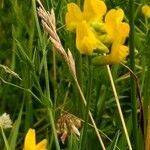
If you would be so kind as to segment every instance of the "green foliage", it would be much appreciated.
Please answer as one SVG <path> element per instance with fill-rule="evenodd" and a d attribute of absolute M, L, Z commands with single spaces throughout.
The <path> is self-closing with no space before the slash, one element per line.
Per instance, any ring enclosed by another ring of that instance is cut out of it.
<path fill-rule="evenodd" d="M 48 11 L 53 8 L 56 15 L 57 31 L 65 50 L 69 48 L 75 61 L 76 66 L 77 78 L 87 102 L 87 107 L 84 106 L 82 99 L 75 82 L 64 59 L 57 53 L 54 47 L 48 39 L 48 35 L 43 30 L 40 19 L 37 15 L 37 8 L 38 4 L 33 0 L 26 0 L 22 1 L 16 0 L 5 0 L 0 3 L 0 64 L 3 65 L 0 69 L 0 114 L 7 112 L 10 116 L 14 123 L 12 129 L 1 130 L 0 135 L 0 149 L 9 149 L 14 150 L 23 148 L 24 138 L 29 128 L 35 128 L 37 133 L 37 141 L 47 137 L 48 141 L 48 149 L 55 149 L 74 150 L 83 149 L 92 150 L 102 149 L 94 129 L 88 115 L 89 110 L 90 110 L 107 150 L 124 150 L 128 149 L 126 138 L 124 132 L 111 86 L 106 66 L 93 66 L 89 63 L 90 58 L 81 55 L 75 48 L 75 37 L 74 33 L 69 33 L 65 27 L 65 19 L 66 7 L 68 2 L 75 2 L 82 5 L 84 1 L 50 0 L 40 0 Z M 149 45 L 150 33 L 150 20 L 143 17 L 140 10 L 142 5 L 146 1 L 138 0 L 135 4 L 135 13 L 134 36 L 135 56 L 126 60 L 126 65 L 129 66 L 129 59 L 134 59 L 135 63 L 134 74 L 138 78 L 138 82 L 143 99 L 143 108 L 140 104 L 140 100 L 135 87 L 135 96 L 137 104 L 136 116 L 141 116 L 140 109 L 144 112 L 144 118 L 139 117 L 136 124 L 138 129 L 136 133 L 141 144 L 140 150 L 144 149 L 144 141 L 147 131 L 147 123 L 149 114 L 148 108 L 150 104 L 150 58 L 150 49 Z M 134 107 L 131 101 L 131 84 L 129 70 L 120 64 L 110 66 L 125 120 L 127 128 L 133 148 L 137 145 L 134 138 L 134 129 L 132 112 Z M 60 117 L 62 112 L 66 112 L 75 116 L 82 120 L 82 124 L 79 130 L 81 135 L 79 138 L 76 134 L 68 132 L 66 140 L 64 145 L 57 134 L 56 127 L 57 121 Z M 114 0 L 106 0 L 108 8 L 113 8 L 120 7 L 124 9 L 126 16 L 125 20 L 129 20 L 130 13 L 128 1 Z M 142 119 L 144 119 L 144 125 L 142 126 Z"/>

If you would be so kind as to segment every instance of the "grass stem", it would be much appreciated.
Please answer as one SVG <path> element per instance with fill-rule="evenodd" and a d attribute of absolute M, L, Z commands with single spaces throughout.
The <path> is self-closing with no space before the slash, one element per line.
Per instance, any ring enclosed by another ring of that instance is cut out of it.
<path fill-rule="evenodd" d="M 99 131 L 94 120 L 91 112 L 89 111 L 88 113 L 91 121 L 95 130 L 97 136 L 103 150 L 106 150 L 105 146 L 101 137 L 99 133 Z M 79 91 L 81 97 L 85 106 L 87 106 L 87 103 L 82 91 L 80 86 L 76 78 L 75 80 L 76 84 Z"/>
<path fill-rule="evenodd" d="M 120 104 L 119 100 L 115 86 L 112 75 L 109 65 L 107 65 L 107 69 L 111 83 L 111 84 L 115 98 L 116 102 L 120 117 L 124 131 L 127 141 L 129 149 L 130 150 L 132 150 L 132 148 L 128 133 L 124 119 Z"/>

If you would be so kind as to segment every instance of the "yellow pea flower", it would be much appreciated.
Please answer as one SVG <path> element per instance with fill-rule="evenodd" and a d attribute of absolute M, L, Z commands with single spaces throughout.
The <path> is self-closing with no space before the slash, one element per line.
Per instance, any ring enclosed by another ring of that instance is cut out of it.
<path fill-rule="evenodd" d="M 93 58 L 92 63 L 95 65 L 103 65 L 114 64 L 118 64 L 125 60 L 126 56 L 127 57 L 129 53 L 129 48 L 127 46 L 119 44 L 119 43 L 114 42 L 111 48 L 111 53 L 105 56 L 100 56 Z"/>
<path fill-rule="evenodd" d="M 94 58 L 93 60 L 93 64 L 98 65 L 116 64 L 118 64 L 120 63 L 128 56 L 129 50 L 127 46 L 123 45 L 127 36 L 128 36 L 130 28 L 128 24 L 122 21 L 124 17 L 124 13 L 122 9 L 110 9 L 106 15 L 105 20 L 105 29 L 107 33 L 107 35 L 105 39 L 105 42 L 112 43 L 111 50 L 110 54 L 103 56 L 99 56 Z"/>
<path fill-rule="evenodd" d="M 129 48 L 127 46 L 123 45 L 125 39 L 129 33 L 129 25 L 126 23 L 121 23 L 119 27 L 118 25 L 118 37 L 117 35 L 113 42 L 111 47 L 111 51 L 110 54 L 109 54 L 105 56 L 99 56 L 94 58 L 93 60 L 93 64 L 98 65 L 116 64 L 118 64 L 122 62 L 127 57 L 129 53 Z"/>
<path fill-rule="evenodd" d="M 46 146 L 47 144 L 47 140 L 45 139 L 40 142 L 37 144 L 36 143 L 36 139 L 35 130 L 33 129 L 29 129 L 26 135 L 24 143 L 24 147 L 23 150 L 47 150 Z"/>
<path fill-rule="evenodd" d="M 68 30 L 72 31 L 72 30 L 76 28 L 77 24 L 84 20 L 88 22 L 99 21 L 100 21 L 101 18 L 102 20 L 102 16 L 104 16 L 106 12 L 107 8 L 105 4 L 102 0 L 86 0 L 84 1 L 83 12 L 81 10 L 78 5 L 77 5 L 74 3 L 69 3 L 67 6 L 67 12 L 65 18 L 66 25 Z"/>
<path fill-rule="evenodd" d="M 106 42 L 110 42 L 110 43 L 114 41 L 115 40 L 117 39 L 115 38 L 120 38 L 121 42 L 122 40 L 121 44 L 123 42 L 128 35 L 129 31 L 129 25 L 127 23 L 123 22 L 122 21 L 124 17 L 124 13 L 122 9 L 111 9 L 111 11 L 110 9 L 106 15 L 105 20 L 105 29 L 107 33 L 107 35 Z"/>
<path fill-rule="evenodd" d="M 143 13 L 145 17 L 150 18 L 150 6 L 148 5 L 143 5 L 142 8 L 142 13 Z"/>
<path fill-rule="evenodd" d="M 97 48 L 101 50 L 105 50 L 103 51 L 107 52 L 109 51 L 107 47 L 96 38 L 94 34 L 90 29 L 90 28 L 86 22 L 84 20 L 83 22 L 79 23 L 76 30 L 76 41 L 77 49 L 79 49 L 81 54 L 92 54 L 93 50 L 97 49 Z"/>
<path fill-rule="evenodd" d="M 100 65 L 109 64 L 118 64 L 122 62 L 128 55 L 129 51 L 127 46 L 123 45 L 127 36 L 128 36 L 130 28 L 128 24 L 124 22 L 122 22 L 124 17 L 124 13 L 122 9 L 110 9 L 106 15 L 105 20 L 105 27 L 107 34 L 106 38 L 106 42 L 112 43 L 111 50 L 110 54 L 109 54 L 105 56 L 100 56 L 96 58 L 93 59 L 93 63 L 96 64 L 102 64 Z"/>
<path fill-rule="evenodd" d="M 67 29 L 71 31 L 75 30 L 76 32 L 76 46 L 80 53 L 89 55 L 90 54 L 96 49 L 98 49 L 105 52 L 108 52 L 108 48 L 99 40 L 97 38 L 93 28 L 92 27 L 93 22 L 98 22 L 102 21 L 102 18 L 106 12 L 107 8 L 104 2 L 100 0 L 84 0 L 83 13 L 80 9 L 75 3 L 71 3 L 67 5 L 67 8 L 68 12 L 67 12 L 65 17 L 66 25 Z"/>

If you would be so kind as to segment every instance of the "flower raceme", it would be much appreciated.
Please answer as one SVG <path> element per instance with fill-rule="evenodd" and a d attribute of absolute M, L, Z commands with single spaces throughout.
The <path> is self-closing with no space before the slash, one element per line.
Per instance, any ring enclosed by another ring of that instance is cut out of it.
<path fill-rule="evenodd" d="M 77 48 L 81 54 L 92 54 L 93 50 L 98 49 L 104 52 L 108 52 L 108 48 L 100 41 L 97 39 L 96 35 L 93 30 L 94 30 L 92 27 L 92 23 L 97 22 L 102 22 L 102 19 L 107 10 L 106 6 L 104 2 L 100 0 L 84 0 L 83 13 L 80 9 L 75 3 L 69 3 L 67 6 L 68 12 L 66 13 L 66 17 L 65 17 L 67 29 L 71 31 L 76 30 L 76 44 Z"/>
<path fill-rule="evenodd" d="M 124 14 L 123 10 L 121 9 L 112 9 L 107 12 L 107 8 L 103 0 L 85 0 L 84 3 L 83 7 L 83 11 L 81 11 L 79 7 L 74 3 L 69 3 L 67 6 L 67 11 L 65 19 L 66 23 L 66 26 L 69 31 L 75 31 L 76 33 L 76 46 L 80 53 L 83 54 L 90 55 L 95 51 L 93 50 L 98 50 L 101 52 L 108 53 L 110 53 L 105 56 L 99 56 L 94 58 L 93 63 L 97 65 L 108 64 L 113 64 L 120 63 L 127 57 L 128 53 L 128 47 L 124 45 L 125 40 L 129 33 L 129 26 L 127 23 L 123 22 Z M 109 47 L 111 46 L 110 50 L 109 51 Z"/>
<path fill-rule="evenodd" d="M 43 140 L 37 144 L 36 143 L 36 139 L 35 130 L 33 129 L 29 129 L 25 137 L 24 146 L 23 150 L 47 150 L 46 146 L 47 144 L 47 140 L 45 139 Z"/>

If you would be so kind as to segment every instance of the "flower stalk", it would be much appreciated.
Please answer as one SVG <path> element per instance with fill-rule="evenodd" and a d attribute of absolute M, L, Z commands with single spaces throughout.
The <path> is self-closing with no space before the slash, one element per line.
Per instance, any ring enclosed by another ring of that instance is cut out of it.
<path fill-rule="evenodd" d="M 105 66 L 107 67 L 107 69 L 109 76 L 111 84 L 115 98 L 118 110 L 122 124 L 123 128 L 126 138 L 128 144 L 129 150 L 132 150 L 132 148 L 130 140 L 127 129 L 124 119 L 120 104 L 119 100 L 115 86 L 112 75 L 109 65 Z"/>

